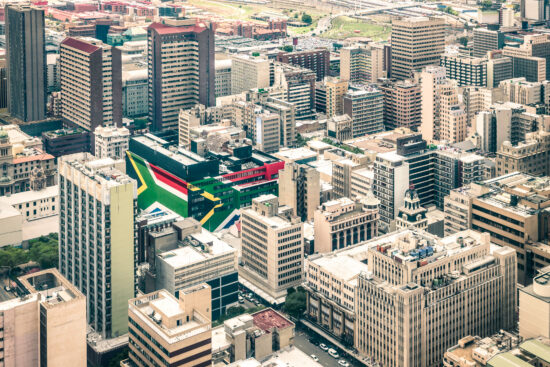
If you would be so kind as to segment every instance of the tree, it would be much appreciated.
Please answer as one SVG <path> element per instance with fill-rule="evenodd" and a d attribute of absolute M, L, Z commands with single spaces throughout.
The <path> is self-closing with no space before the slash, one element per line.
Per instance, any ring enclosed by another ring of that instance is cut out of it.
<path fill-rule="evenodd" d="M 468 37 L 463 36 L 463 37 L 458 38 L 458 42 L 463 46 L 467 46 L 468 42 Z"/>
<path fill-rule="evenodd" d="M 14 247 L 10 246 L 5 246 L 0 252 L 0 266 L 9 268 L 10 272 L 15 267 L 22 264 L 27 263 L 29 259 L 27 251 L 26 251 L 21 248 Z"/>
<path fill-rule="evenodd" d="M 49 236 L 41 236 L 40 238 L 31 240 L 29 242 L 30 247 L 28 253 L 28 257 L 29 259 L 38 263 L 42 269 L 56 267 L 58 266 L 58 244 L 57 235 L 50 234 Z"/>
<path fill-rule="evenodd" d="M 285 302 L 284 309 L 288 314 L 294 317 L 298 318 L 305 312 L 306 308 L 307 299 L 305 290 L 303 287 L 299 287 L 293 292 L 288 292 Z"/>
<path fill-rule="evenodd" d="M 134 121 L 134 126 L 136 130 L 140 130 L 146 128 L 147 124 L 147 119 L 145 118 L 136 118 Z"/>
<path fill-rule="evenodd" d="M 311 16 L 305 13 L 304 13 L 301 18 L 302 22 L 309 24 L 313 23 L 311 22 L 313 21 Z"/>
<path fill-rule="evenodd" d="M 283 51 L 288 52 L 292 52 L 294 49 L 292 45 L 286 45 L 282 47 Z"/>

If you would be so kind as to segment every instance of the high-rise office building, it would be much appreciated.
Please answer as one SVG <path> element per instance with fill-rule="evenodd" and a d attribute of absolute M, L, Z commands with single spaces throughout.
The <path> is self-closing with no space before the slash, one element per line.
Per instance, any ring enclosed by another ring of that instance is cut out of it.
<path fill-rule="evenodd" d="M 354 90 L 350 90 L 345 94 L 343 99 L 344 111 L 352 120 L 352 130 L 353 138 L 384 131 L 384 95 L 377 89 L 373 87 L 368 87 L 364 89 Z"/>
<path fill-rule="evenodd" d="M 314 117 L 315 105 L 315 86 L 316 74 L 311 70 L 297 66 L 281 63 L 277 63 L 274 70 L 274 85 L 283 91 L 282 96 L 285 101 L 295 104 L 296 114 L 296 119 L 300 120 L 305 119 L 310 119 Z"/>
<path fill-rule="evenodd" d="M 454 87 L 443 92 L 440 96 L 440 139 L 452 144 L 464 141 L 467 136 L 467 115 L 463 105 L 459 101 L 458 92 Z"/>
<path fill-rule="evenodd" d="M 147 367 L 162 366 L 185 366 L 206 367 L 212 365 L 211 295 L 211 287 L 204 283 L 199 285 L 182 290 L 178 299 L 164 289 L 129 300 L 127 309 L 129 336 L 129 357 L 130 365 Z"/>
<path fill-rule="evenodd" d="M 420 83 L 421 89 L 421 100 L 422 106 L 420 130 L 424 139 L 429 142 L 433 140 L 439 140 L 441 115 L 440 110 L 440 97 L 443 91 L 453 87 L 451 82 L 446 77 L 446 72 L 444 67 L 438 66 L 429 66 L 424 69 L 415 75 L 415 79 Z"/>
<path fill-rule="evenodd" d="M 421 92 L 420 86 L 416 83 L 409 80 L 393 82 L 389 80 L 384 80 L 380 86 L 380 90 L 384 95 L 384 125 L 387 130 L 392 130 L 401 127 L 417 130 L 421 124 L 421 113 L 422 109 Z"/>
<path fill-rule="evenodd" d="M 255 123 L 251 125 L 253 128 L 250 133 L 257 149 L 266 153 L 274 153 L 279 151 L 280 145 L 280 116 L 276 113 L 268 111 L 262 111 L 262 113 L 257 114 L 255 117 Z"/>
<path fill-rule="evenodd" d="M 447 79 L 456 80 L 458 86 L 486 86 L 487 82 L 487 59 L 483 58 L 464 57 L 459 55 L 445 54 L 441 56 L 441 66 L 445 67 Z"/>
<path fill-rule="evenodd" d="M 61 42 L 60 49 L 62 115 L 65 123 L 70 126 L 79 127 L 92 132 L 99 126 L 122 126 L 122 81 L 121 56 L 119 50 L 92 38 L 69 38 Z"/>
<path fill-rule="evenodd" d="M 458 151 L 454 149 L 442 149 L 436 151 L 434 162 L 435 200 L 437 208 L 444 208 L 444 199 L 449 195 L 451 190 L 467 185 L 473 182 L 477 182 L 483 180 L 483 166 L 485 158 L 479 155 Z"/>
<path fill-rule="evenodd" d="M 279 201 L 281 205 L 285 205 L 291 207 L 294 215 L 300 217 L 302 221 L 312 220 L 314 216 L 315 211 L 320 204 L 320 173 L 315 168 L 302 164 L 293 163 L 286 163 L 284 168 L 279 173 Z"/>
<path fill-rule="evenodd" d="M 215 105 L 215 68 L 214 45 L 214 33 L 210 26 L 199 23 L 194 19 L 185 19 L 181 20 L 167 19 L 162 23 L 153 23 L 148 28 L 149 103 L 149 119 L 153 130 L 177 129 L 180 109 L 189 109 L 199 103 L 208 107 Z"/>
<path fill-rule="evenodd" d="M 381 231 L 385 233 L 389 231 L 398 213 L 398 208 L 404 205 L 404 196 L 410 182 L 409 173 L 409 168 L 403 157 L 392 152 L 377 154 L 374 164 L 374 169 L 373 192 L 380 202 L 379 208 L 380 226 Z"/>
<path fill-rule="evenodd" d="M 412 77 L 414 72 L 430 65 L 438 65 L 440 62 L 440 56 L 444 53 L 445 37 L 445 20 L 441 18 L 429 17 L 412 17 L 392 21 L 391 48 L 391 77 L 397 79 L 406 79 Z"/>
<path fill-rule="evenodd" d="M 550 39 L 548 35 L 544 34 L 528 34 L 523 37 L 523 42 L 520 46 L 510 45 L 503 47 L 503 55 L 511 57 L 513 61 L 513 65 L 514 77 L 524 77 L 529 81 L 537 81 L 541 82 L 550 79 Z"/>
<path fill-rule="evenodd" d="M 355 312 L 356 316 L 355 347 L 361 354 L 371 357 L 384 366 L 439 366 L 445 350 L 456 344 L 456 340 L 468 334 L 488 336 L 501 330 L 514 327 L 514 312 L 516 305 L 516 284 L 517 264 L 515 251 L 508 247 L 495 247 L 491 244 L 489 234 L 469 230 L 443 238 L 412 230 L 405 230 L 374 240 L 375 244 L 368 249 L 368 272 L 359 273 L 355 294 Z"/>
<path fill-rule="evenodd" d="M 244 284 L 258 288 L 270 303 L 283 303 L 288 288 L 301 284 L 303 279 L 304 252 L 303 231 L 303 225 L 299 218 L 293 215 L 291 207 L 279 206 L 278 198 L 273 195 L 263 195 L 252 200 L 252 207 L 242 211 L 241 216 L 242 236 L 242 264 L 238 273 L 244 280 Z"/>
<path fill-rule="evenodd" d="M 231 70 L 231 94 L 238 94 L 256 88 L 266 88 L 270 86 L 270 68 L 271 62 L 267 57 L 259 56 L 253 56 L 242 54 L 233 56 Z"/>
<path fill-rule="evenodd" d="M 44 10 L 33 6 L 10 4 L 5 7 L 6 49 L 8 72 L 8 110 L 11 115 L 25 122 L 43 120 L 46 116 L 47 92 L 47 74 L 46 63 Z"/>
<path fill-rule="evenodd" d="M 498 30 L 493 30 L 485 28 L 475 28 L 473 31 L 473 57 L 478 58 L 487 56 L 487 52 L 501 49 L 504 45 L 504 34 Z"/>
<path fill-rule="evenodd" d="M 232 74 L 232 59 L 223 59 L 221 60 L 215 60 L 215 71 L 216 69 L 215 78 L 215 94 L 216 98 L 219 97 L 227 96 L 232 94 L 231 90 Z"/>
<path fill-rule="evenodd" d="M 342 48 L 340 51 L 340 79 L 352 83 L 356 83 L 363 84 L 376 82 L 380 78 L 385 76 L 384 70 L 384 46 L 373 44 L 368 45 L 360 45 Z"/>
<path fill-rule="evenodd" d="M 280 62 L 295 65 L 312 70 L 317 74 L 317 81 L 322 81 L 325 77 L 329 75 L 330 59 L 330 51 L 325 48 L 321 48 L 305 51 L 281 52 L 277 53 L 277 61 Z"/>
<path fill-rule="evenodd" d="M 520 0 L 520 14 L 522 19 L 534 21 L 543 21 L 548 20 L 550 9 L 550 5 L 548 0 Z"/>
<path fill-rule="evenodd" d="M 2 337 L 0 341 L 0 347 L 3 353 L 0 357 L 0 362 L 6 366 L 86 366 L 86 300 L 84 295 L 55 269 L 49 269 L 19 277 L 21 297 L 5 301 L 0 304 L 0 309 L 2 325 Z"/>
<path fill-rule="evenodd" d="M 512 58 L 502 56 L 502 50 L 497 52 L 489 52 L 489 57 L 487 61 L 487 88 L 497 88 L 501 81 L 513 78 L 513 62 Z"/>
<path fill-rule="evenodd" d="M 326 101 L 326 114 L 329 118 L 334 116 L 338 116 L 343 114 L 343 96 L 347 93 L 348 89 L 349 81 L 343 80 L 333 77 L 329 77 L 325 79 Z"/>
<path fill-rule="evenodd" d="M 128 331 L 125 315 L 127 311 L 128 300 L 135 296 L 136 284 L 136 240 L 134 222 L 137 209 L 137 182 L 125 175 L 125 161 L 108 158 L 98 159 L 86 152 L 62 157 L 59 165 L 60 211 L 59 266 L 60 272 L 87 296 L 88 323 L 105 338 L 115 337 L 124 334 Z"/>

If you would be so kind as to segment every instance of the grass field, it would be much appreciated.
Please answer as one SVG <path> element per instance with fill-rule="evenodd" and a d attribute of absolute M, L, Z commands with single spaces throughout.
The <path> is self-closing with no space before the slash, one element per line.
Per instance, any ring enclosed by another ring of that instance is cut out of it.
<path fill-rule="evenodd" d="M 334 19 L 332 23 L 332 28 L 328 31 L 320 35 L 322 38 L 339 39 L 345 39 L 351 37 L 368 37 L 374 40 L 387 40 L 391 32 L 391 25 L 381 25 L 367 22 L 344 16 L 341 16 Z"/>
<path fill-rule="evenodd" d="M 252 20 L 252 14 L 263 12 L 278 13 L 291 19 L 293 19 L 294 14 L 298 12 L 298 19 L 301 18 L 302 11 L 306 11 L 312 18 L 313 22 L 311 26 L 305 27 L 289 27 L 288 29 L 290 34 L 301 34 L 309 32 L 311 28 L 315 28 L 318 20 L 320 18 L 327 14 L 326 12 L 319 11 L 315 9 L 285 9 L 272 7 L 268 5 L 254 4 L 247 5 L 235 3 L 211 0 L 188 0 L 189 4 L 229 19 Z M 260 22 L 258 20 L 253 21 Z"/>

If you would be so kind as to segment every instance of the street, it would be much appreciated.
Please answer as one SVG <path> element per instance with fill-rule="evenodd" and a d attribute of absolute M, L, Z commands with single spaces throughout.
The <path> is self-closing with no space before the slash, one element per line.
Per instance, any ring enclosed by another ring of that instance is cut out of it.
<path fill-rule="evenodd" d="M 339 366 L 338 362 L 342 357 L 338 359 L 333 358 L 326 352 L 322 350 L 317 346 L 311 343 L 309 340 L 312 336 L 315 337 L 317 336 L 307 334 L 302 330 L 296 330 L 295 339 L 294 345 L 299 349 L 308 355 L 315 354 L 319 359 L 319 363 L 327 367 L 334 367 Z M 350 366 L 360 366 L 355 364 L 350 360 L 346 358 L 344 359 L 350 363 Z M 330 344 L 324 343 L 327 344 L 330 348 Z"/>

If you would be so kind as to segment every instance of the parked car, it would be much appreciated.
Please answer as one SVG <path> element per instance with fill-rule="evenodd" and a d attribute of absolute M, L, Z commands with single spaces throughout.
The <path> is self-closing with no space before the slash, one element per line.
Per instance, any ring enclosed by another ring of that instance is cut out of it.
<path fill-rule="evenodd" d="M 343 367 L 349 367 L 350 365 L 346 360 L 342 359 L 338 361 L 338 364 Z"/>
<path fill-rule="evenodd" d="M 334 349 L 333 350 L 332 348 L 328 350 L 328 354 L 332 357 L 336 359 L 338 359 L 340 356 L 338 352 Z"/>
<path fill-rule="evenodd" d="M 315 354 L 311 354 L 310 357 L 316 362 L 320 361 L 319 360 L 319 359 Z"/>
<path fill-rule="evenodd" d="M 327 345 L 323 343 L 320 343 L 319 346 L 320 349 L 324 351 L 328 351 L 328 349 L 329 349 Z"/>
<path fill-rule="evenodd" d="M 243 302 L 244 304 L 244 298 L 242 296 L 238 296 L 238 302 L 242 304 Z"/>

